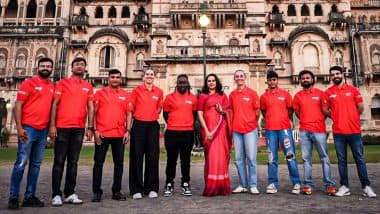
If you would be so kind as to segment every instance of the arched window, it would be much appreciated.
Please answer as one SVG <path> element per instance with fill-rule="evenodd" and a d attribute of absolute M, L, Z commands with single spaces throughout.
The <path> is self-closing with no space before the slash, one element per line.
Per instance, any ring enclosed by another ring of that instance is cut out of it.
<path fill-rule="evenodd" d="M 108 13 L 108 18 L 116 18 L 117 14 L 116 9 L 114 6 L 111 6 Z"/>
<path fill-rule="evenodd" d="M 335 65 L 338 65 L 343 67 L 343 54 L 339 51 L 338 50 L 335 54 Z"/>
<path fill-rule="evenodd" d="M 177 42 L 177 46 L 179 46 L 180 50 L 179 49 L 180 53 L 178 53 L 182 56 L 187 56 L 189 54 L 188 49 L 189 44 L 188 40 L 182 39 Z"/>
<path fill-rule="evenodd" d="M 122 10 L 122 14 L 121 17 L 124 18 L 130 18 L 130 10 L 128 6 L 123 6 Z"/>
<path fill-rule="evenodd" d="M 106 69 L 113 68 L 115 64 L 115 53 L 114 48 L 108 45 L 103 48 L 102 49 L 100 53 L 100 67 L 104 69 Z"/>
<path fill-rule="evenodd" d="M 272 13 L 275 14 L 279 14 L 280 13 L 279 9 L 277 5 L 274 5 L 272 8 Z"/>
<path fill-rule="evenodd" d="M 275 52 L 273 57 L 274 61 L 274 63 L 275 67 L 280 68 L 281 68 L 283 63 L 282 62 L 282 56 L 280 52 Z"/>
<path fill-rule="evenodd" d="M 371 103 L 371 115 L 373 120 L 380 120 L 380 95 L 378 94 L 377 94 L 372 98 Z"/>
<path fill-rule="evenodd" d="M 323 12 L 322 8 L 320 4 L 316 4 L 318 5 L 315 5 L 314 11 L 314 15 L 317 16 L 323 16 Z"/>
<path fill-rule="evenodd" d="M 309 8 L 306 4 L 303 4 L 302 8 L 301 6 L 301 16 L 310 16 Z"/>
<path fill-rule="evenodd" d="M 18 1 L 9 1 L 7 8 L 6 6 L 4 17 L 7 18 L 15 18 L 17 17 L 18 7 Z"/>
<path fill-rule="evenodd" d="M 156 53 L 164 53 L 164 44 L 162 40 L 159 40 L 157 43 L 156 49 Z"/>
<path fill-rule="evenodd" d="M 255 39 L 252 44 L 252 49 L 254 53 L 259 53 L 260 51 L 260 44 L 259 40 Z"/>
<path fill-rule="evenodd" d="M 0 69 L 2 69 L 6 68 L 7 60 L 7 54 L 4 52 L 0 52 Z"/>
<path fill-rule="evenodd" d="M 55 17 L 56 7 L 55 0 L 49 0 L 45 8 L 45 17 L 48 18 L 53 18 Z"/>
<path fill-rule="evenodd" d="M 95 13 L 95 18 L 103 18 L 103 8 L 99 6 L 97 8 L 96 6 Z"/>
<path fill-rule="evenodd" d="M 24 53 L 19 53 L 16 58 L 16 66 L 14 67 L 19 68 L 25 68 L 26 66 L 27 57 L 26 56 Z"/>
<path fill-rule="evenodd" d="M 338 12 L 338 9 L 336 5 L 334 3 L 331 8 L 331 12 L 336 13 Z"/>
<path fill-rule="evenodd" d="M 36 16 L 37 9 L 37 5 L 35 0 L 31 0 L 28 5 L 27 8 L 26 18 L 35 18 Z"/>
<path fill-rule="evenodd" d="M 85 7 L 81 7 L 80 10 L 80 11 L 79 15 L 84 16 L 88 15 L 87 14 L 86 9 Z"/>
<path fill-rule="evenodd" d="M 287 14 L 287 16 L 296 16 L 296 9 L 294 5 L 292 4 L 291 3 L 288 7 Z"/>
<path fill-rule="evenodd" d="M 313 45 L 310 44 L 306 45 L 305 45 L 303 49 L 303 60 L 305 68 L 315 67 L 319 66 L 319 56 L 317 48 Z"/>
<path fill-rule="evenodd" d="M 235 38 L 234 38 L 230 40 L 229 43 L 230 46 L 238 46 L 239 44 L 239 40 Z"/>
<path fill-rule="evenodd" d="M 140 52 L 140 54 L 139 52 L 136 56 L 136 69 L 139 70 L 143 70 L 145 62 L 144 64 L 144 54 Z"/>
<path fill-rule="evenodd" d="M 33 67 L 37 68 L 39 59 L 43 57 L 47 57 L 48 56 L 48 52 L 45 48 L 41 48 L 37 50 L 36 55 L 35 62 L 35 66 Z"/>
<path fill-rule="evenodd" d="M 379 50 L 375 50 L 372 54 L 372 65 L 380 65 L 380 52 Z"/>

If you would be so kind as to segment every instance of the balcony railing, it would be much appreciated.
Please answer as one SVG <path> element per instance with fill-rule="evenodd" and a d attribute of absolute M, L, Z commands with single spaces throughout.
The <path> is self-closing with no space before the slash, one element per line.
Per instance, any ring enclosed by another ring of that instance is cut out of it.
<path fill-rule="evenodd" d="M 331 23 L 345 23 L 346 21 L 344 17 L 342 12 L 330 12 L 328 16 L 329 16 L 328 22 Z"/>
<path fill-rule="evenodd" d="M 351 3 L 351 7 L 380 7 L 380 0 L 352 0 L 350 1 Z"/>
<path fill-rule="evenodd" d="M 268 17 L 268 19 L 269 23 L 274 24 L 281 24 L 285 23 L 284 14 L 282 13 L 270 13 Z"/>
<path fill-rule="evenodd" d="M 220 45 L 222 46 L 206 46 L 206 56 L 209 57 L 232 57 L 245 56 L 249 56 L 249 46 L 247 45 L 231 46 L 224 45 Z M 203 55 L 203 46 L 168 46 L 167 49 L 167 56 L 170 57 L 202 57 Z"/>
<path fill-rule="evenodd" d="M 239 2 L 241 3 L 209 3 L 208 6 L 208 10 L 224 10 L 229 9 L 227 10 L 234 9 L 246 9 L 246 3 Z M 199 3 L 172 3 L 171 6 L 170 10 L 198 10 L 200 5 Z"/>
<path fill-rule="evenodd" d="M 89 19 L 88 15 L 73 15 L 72 20 L 72 25 L 75 26 L 89 26 Z"/>

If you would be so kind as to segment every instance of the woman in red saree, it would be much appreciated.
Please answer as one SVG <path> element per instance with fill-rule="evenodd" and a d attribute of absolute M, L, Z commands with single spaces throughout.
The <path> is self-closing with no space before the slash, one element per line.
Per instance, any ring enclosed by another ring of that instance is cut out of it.
<path fill-rule="evenodd" d="M 228 122 L 229 112 L 228 114 L 229 104 L 227 96 L 223 93 L 220 81 L 215 74 L 209 74 L 206 78 L 198 103 L 198 115 L 202 130 L 201 132 L 204 144 L 205 156 L 205 171 L 204 169 L 205 188 L 203 194 L 205 196 L 229 195 L 231 191 L 230 187 L 229 168 L 229 164 L 231 143 L 231 139 Z"/>

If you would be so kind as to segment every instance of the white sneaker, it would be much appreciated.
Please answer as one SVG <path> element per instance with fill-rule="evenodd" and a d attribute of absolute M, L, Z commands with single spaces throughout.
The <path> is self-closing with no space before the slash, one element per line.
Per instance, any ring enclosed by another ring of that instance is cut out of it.
<path fill-rule="evenodd" d="M 269 184 L 266 188 L 266 193 L 268 194 L 272 194 L 277 193 L 277 189 L 274 183 Z"/>
<path fill-rule="evenodd" d="M 343 184 L 340 188 L 339 186 L 338 192 L 336 192 L 335 196 L 341 197 L 343 196 L 347 196 L 351 195 L 350 190 L 349 188 L 344 185 Z"/>
<path fill-rule="evenodd" d="M 365 186 L 365 188 L 363 190 L 364 193 L 363 194 L 364 196 L 369 197 L 375 197 L 377 196 L 373 190 L 370 186 Z"/>
<path fill-rule="evenodd" d="M 244 193 L 248 192 L 248 189 L 243 187 L 239 185 L 240 186 L 238 186 L 233 190 L 232 191 L 233 194 Z"/>
<path fill-rule="evenodd" d="M 293 187 L 292 191 L 290 192 L 293 194 L 300 194 L 301 190 L 301 185 L 299 184 L 295 184 Z"/>
<path fill-rule="evenodd" d="M 64 201 L 66 203 L 77 204 L 81 204 L 84 202 L 80 199 L 79 199 L 78 195 L 74 193 L 74 194 L 71 195 L 65 198 Z"/>
<path fill-rule="evenodd" d="M 157 192 L 153 191 L 150 191 L 148 197 L 151 198 L 157 198 L 158 196 Z"/>
<path fill-rule="evenodd" d="M 257 187 L 251 187 L 249 190 L 250 193 L 253 194 L 260 194 L 259 189 L 258 191 Z"/>
<path fill-rule="evenodd" d="M 132 198 L 136 200 L 138 199 L 142 199 L 142 194 L 140 193 L 137 193 L 133 194 Z"/>
<path fill-rule="evenodd" d="M 53 197 L 51 204 L 53 206 L 61 206 L 63 205 L 62 198 L 60 195 L 55 195 L 57 196 Z"/>

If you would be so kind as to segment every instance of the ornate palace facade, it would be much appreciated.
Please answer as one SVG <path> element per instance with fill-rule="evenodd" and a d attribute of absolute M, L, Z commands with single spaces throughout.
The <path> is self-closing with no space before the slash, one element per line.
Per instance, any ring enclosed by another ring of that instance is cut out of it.
<path fill-rule="evenodd" d="M 175 84 L 176 75 L 185 73 L 189 75 L 194 92 L 203 85 L 203 45 L 205 45 L 207 73 L 216 73 L 221 79 L 227 93 L 233 90 L 233 72 L 238 69 L 244 70 L 249 76 L 249 85 L 261 94 L 266 90 L 265 76 L 267 69 L 274 69 L 280 74 L 280 85 L 294 94 L 300 89 L 298 77 L 298 72 L 303 69 L 312 70 L 316 75 L 316 86 L 324 90 L 332 84 L 328 72 L 329 66 L 340 65 L 346 69 L 346 81 L 359 87 L 365 101 L 365 111 L 362 116 L 363 132 L 373 132 L 380 129 L 380 0 L 213 0 L 209 0 L 207 12 L 211 22 L 206 31 L 206 38 L 203 44 L 202 31 L 198 24 L 201 1 L 191 0 L 0 0 L 0 104 L 8 110 L 7 125 L 12 126 L 10 110 L 15 99 L 16 90 L 21 81 L 33 75 L 36 70 L 36 61 L 44 55 L 53 58 L 55 62 L 54 80 L 70 75 L 70 62 L 74 57 L 82 56 L 88 60 L 88 79 L 98 89 L 107 83 L 107 71 L 112 68 L 119 68 L 123 74 L 123 86 L 131 89 L 141 82 L 141 75 L 145 66 L 151 66 L 158 74 L 156 84 L 166 92 L 170 92 Z M 4 119 L 6 111 L 0 111 Z"/>

